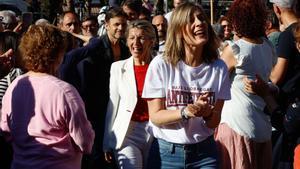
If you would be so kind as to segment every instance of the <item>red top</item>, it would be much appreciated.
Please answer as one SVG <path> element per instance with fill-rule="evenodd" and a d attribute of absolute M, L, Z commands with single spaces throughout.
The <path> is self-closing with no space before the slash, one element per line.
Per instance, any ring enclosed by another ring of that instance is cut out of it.
<path fill-rule="evenodd" d="M 143 90 L 146 73 L 149 65 L 147 64 L 148 65 L 144 65 L 138 66 L 134 65 L 135 79 L 136 79 L 137 87 L 137 95 L 138 100 L 134 111 L 132 116 L 131 120 L 139 122 L 144 122 L 149 120 L 148 109 L 147 101 L 145 99 L 141 98 L 142 92 Z"/>

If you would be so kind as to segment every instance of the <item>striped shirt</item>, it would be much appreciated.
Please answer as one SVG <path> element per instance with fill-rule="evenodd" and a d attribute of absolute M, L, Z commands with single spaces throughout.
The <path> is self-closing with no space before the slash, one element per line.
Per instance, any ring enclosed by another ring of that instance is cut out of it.
<path fill-rule="evenodd" d="M 8 87 L 11 83 L 14 80 L 20 75 L 24 73 L 20 70 L 22 69 L 17 68 L 13 68 L 4 78 L 0 79 L 0 107 L 2 107 L 2 100 L 3 96 L 5 93 Z"/>

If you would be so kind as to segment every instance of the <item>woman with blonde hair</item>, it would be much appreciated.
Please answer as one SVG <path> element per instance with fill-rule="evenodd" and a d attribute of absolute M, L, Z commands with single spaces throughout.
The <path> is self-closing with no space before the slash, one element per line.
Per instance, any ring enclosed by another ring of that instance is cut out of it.
<path fill-rule="evenodd" d="M 216 36 L 201 6 L 187 2 L 177 7 L 172 15 L 170 25 L 167 32 L 166 50 L 164 55 L 159 55 L 154 58 L 149 66 L 146 77 L 143 95 L 148 101 L 150 124 L 150 131 L 156 138 L 153 143 L 149 155 L 148 168 L 218 168 L 219 166 L 216 145 L 213 137 L 214 129 L 218 124 L 220 119 L 220 114 L 224 100 L 230 99 L 228 70 L 225 63 L 219 59 L 217 51 L 220 43 L 220 41 Z"/>
<path fill-rule="evenodd" d="M 128 47 L 132 56 L 125 60 L 114 62 L 111 67 L 110 86 L 110 97 L 106 114 L 105 129 L 103 149 L 105 153 L 105 157 L 108 162 L 112 162 L 114 156 L 119 168 L 143 169 L 147 163 L 148 151 L 152 140 L 150 135 L 147 131 L 149 117 L 147 104 L 146 100 L 141 98 L 145 77 L 149 64 L 152 59 L 152 52 L 156 38 L 155 30 L 151 23 L 145 20 L 134 20 L 129 23 L 125 34 Z"/>

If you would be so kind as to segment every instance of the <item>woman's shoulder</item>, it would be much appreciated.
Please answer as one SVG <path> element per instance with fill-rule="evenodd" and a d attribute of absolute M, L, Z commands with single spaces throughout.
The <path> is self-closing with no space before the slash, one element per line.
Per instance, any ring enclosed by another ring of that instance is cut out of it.
<path fill-rule="evenodd" d="M 226 64 L 222 59 L 218 58 L 219 59 L 214 60 L 212 64 L 214 68 L 215 67 L 225 69 L 227 69 L 227 65 Z"/>
<path fill-rule="evenodd" d="M 124 67 L 124 65 L 131 61 L 133 61 L 133 60 L 132 56 L 128 58 L 123 60 L 119 60 L 112 63 L 111 67 L 114 68 Z"/>
<path fill-rule="evenodd" d="M 72 91 L 76 90 L 72 85 L 52 75 L 47 74 L 45 75 L 38 75 L 36 76 L 25 74 L 19 76 L 13 81 L 12 86 L 14 85 L 18 85 L 29 84 L 33 86 L 41 88 L 45 88 L 45 90 L 47 90 L 52 93 L 58 92 L 59 94 L 60 92 L 64 93 L 64 92 L 72 90 Z M 40 85 L 42 84 L 48 84 L 46 85 Z"/>
<path fill-rule="evenodd" d="M 26 80 L 28 77 L 29 83 L 35 86 L 39 86 L 45 88 L 42 90 L 46 90 L 52 94 L 65 94 L 71 92 L 77 92 L 77 91 L 74 86 L 64 81 L 53 75 L 48 74 L 40 76 L 35 76 L 24 74 L 25 75 L 21 75 L 21 78 Z M 40 84 L 48 84 L 46 85 L 40 86 L 42 85 Z"/>
<path fill-rule="evenodd" d="M 153 65 L 167 65 L 168 64 L 166 60 L 165 59 L 163 54 L 159 54 L 155 56 L 152 60 L 150 64 Z"/>
<path fill-rule="evenodd" d="M 222 45 L 223 47 L 223 51 L 226 47 L 226 49 L 230 49 L 231 50 L 233 55 L 236 55 L 240 53 L 240 47 L 241 43 L 240 45 L 241 41 L 239 40 L 235 41 L 231 40 L 226 40 Z"/>
<path fill-rule="evenodd" d="M 219 59 L 215 59 L 212 63 L 206 65 L 208 69 L 209 69 L 214 72 L 223 74 L 224 71 L 225 73 L 228 72 L 228 67 L 224 61 L 222 59 L 218 58 Z"/>
<path fill-rule="evenodd" d="M 48 95 L 50 99 L 50 97 L 61 101 L 62 100 L 66 101 L 66 103 L 71 104 L 69 103 L 74 103 L 81 106 L 83 105 L 83 102 L 81 97 L 79 93 L 75 87 L 73 85 L 66 82 L 54 76 L 50 75 L 47 78 L 46 76 L 48 83 L 47 82 L 48 86 L 46 89 L 49 94 Z"/>

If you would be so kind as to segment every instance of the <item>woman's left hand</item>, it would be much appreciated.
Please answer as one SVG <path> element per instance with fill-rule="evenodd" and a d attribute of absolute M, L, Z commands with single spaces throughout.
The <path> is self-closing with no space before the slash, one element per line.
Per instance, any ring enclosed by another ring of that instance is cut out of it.
<path fill-rule="evenodd" d="M 198 111 L 196 115 L 196 116 L 201 117 L 206 117 L 210 116 L 213 111 L 214 106 L 210 104 L 210 100 L 209 93 L 204 93 L 206 94 L 201 95 L 194 104 L 194 105 L 198 107 Z"/>

